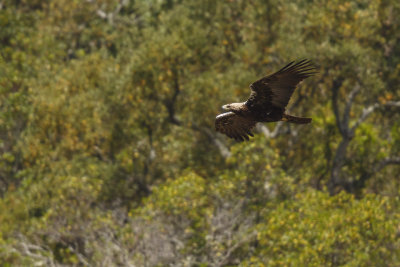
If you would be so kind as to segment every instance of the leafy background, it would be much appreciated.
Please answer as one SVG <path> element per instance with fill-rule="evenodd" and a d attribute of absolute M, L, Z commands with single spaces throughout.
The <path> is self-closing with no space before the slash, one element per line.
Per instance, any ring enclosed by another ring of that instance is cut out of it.
<path fill-rule="evenodd" d="M 400 2 L 393 0 L 322 1 L 232 0 L 228 1 L 160 0 L 137 1 L 131 0 L 0 0 L 0 265 L 5 266 L 347 266 L 398 266 L 400 262 L 399 168 L 400 162 L 400 89 Z M 275 71 L 290 61 L 308 57 L 318 66 L 319 74 L 302 83 L 292 98 L 289 109 L 292 114 L 313 117 L 312 125 L 294 125 L 275 123 L 258 126 L 256 136 L 250 142 L 235 143 L 213 130 L 214 119 L 223 104 L 245 100 L 249 93 L 248 85 L 257 78 Z"/>

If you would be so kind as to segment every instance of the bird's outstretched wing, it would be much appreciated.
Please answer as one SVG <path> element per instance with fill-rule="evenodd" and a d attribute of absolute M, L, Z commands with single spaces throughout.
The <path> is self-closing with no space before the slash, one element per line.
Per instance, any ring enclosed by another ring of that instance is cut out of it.
<path fill-rule="evenodd" d="M 264 107 L 273 105 L 284 110 L 288 103 L 298 83 L 316 73 L 316 68 L 309 60 L 305 59 L 296 63 L 293 61 L 272 75 L 266 76 L 256 81 L 250 85 L 251 90 L 251 94 L 249 98 L 246 102 L 246 105 L 250 108 L 260 109 Z"/>
<path fill-rule="evenodd" d="M 256 123 L 253 119 L 238 115 L 232 112 L 227 112 L 217 116 L 215 122 L 215 129 L 220 132 L 227 135 L 228 137 L 233 138 L 239 141 L 249 140 L 249 136 L 253 136 L 251 131 L 254 127 Z"/>

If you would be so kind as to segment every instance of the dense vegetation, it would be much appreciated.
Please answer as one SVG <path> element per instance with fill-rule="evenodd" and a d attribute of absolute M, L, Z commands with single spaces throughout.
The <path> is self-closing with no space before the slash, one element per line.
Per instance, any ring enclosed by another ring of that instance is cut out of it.
<path fill-rule="evenodd" d="M 99 0 L 95 1 L 61 0 L 0 0 L 0 265 L 7 266 L 339 266 L 398 266 L 400 262 L 400 179 L 400 45 L 400 2 L 396 0 L 319 1 L 257 0 L 204 1 L 186 0 Z M 248 85 L 256 79 L 281 67 L 290 61 L 308 57 L 318 66 L 319 74 L 302 83 L 289 104 L 291 114 L 313 117 L 311 125 L 268 124 L 258 127 L 256 136 L 250 142 L 236 143 L 215 132 L 213 128 L 214 119 L 223 104 L 244 100 L 249 94 Z"/>

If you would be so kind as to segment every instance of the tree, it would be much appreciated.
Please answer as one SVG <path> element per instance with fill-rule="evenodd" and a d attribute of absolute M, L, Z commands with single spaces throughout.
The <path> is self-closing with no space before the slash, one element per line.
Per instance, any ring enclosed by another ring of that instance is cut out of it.
<path fill-rule="evenodd" d="M 306 1 L 132 1 L 21 1 L 0 1 L 0 191 L 0 265 L 108 265 L 140 266 L 171 265 L 177 266 L 286 265 L 396 265 L 399 260 L 399 243 L 397 238 L 400 140 L 399 127 L 399 32 L 400 5 L 395 1 L 366 1 L 350 2 L 339 0 L 314 3 Z M 248 98 L 250 83 L 294 60 L 309 57 L 317 66 L 320 73 L 301 84 L 289 105 L 290 113 L 313 117 L 312 124 L 303 126 L 279 123 L 258 125 L 256 135 L 250 142 L 236 143 L 214 132 L 214 119 L 221 105 Z"/>

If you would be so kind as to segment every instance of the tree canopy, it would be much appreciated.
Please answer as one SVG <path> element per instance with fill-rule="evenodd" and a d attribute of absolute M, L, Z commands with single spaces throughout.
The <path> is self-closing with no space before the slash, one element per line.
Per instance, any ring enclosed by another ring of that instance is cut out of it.
<path fill-rule="evenodd" d="M 394 266 L 400 263 L 400 214 L 400 130 L 400 2 L 394 0 L 322 1 L 230 0 L 224 1 L 164 0 L 116 0 L 80 1 L 0 0 L 0 264 L 6 266 L 361 266 Z M 295 92 L 288 107 L 291 113 L 314 118 L 311 125 L 295 125 L 276 123 L 258 125 L 255 137 L 241 144 L 214 132 L 214 119 L 223 104 L 243 101 L 250 93 L 249 84 L 295 59 L 309 58 L 317 65 L 319 74 L 303 82 Z"/>

